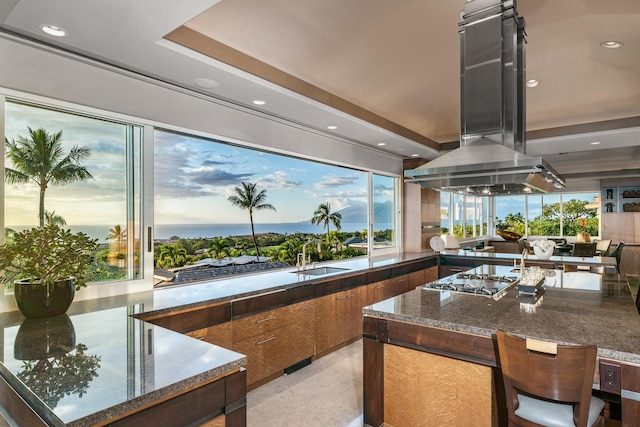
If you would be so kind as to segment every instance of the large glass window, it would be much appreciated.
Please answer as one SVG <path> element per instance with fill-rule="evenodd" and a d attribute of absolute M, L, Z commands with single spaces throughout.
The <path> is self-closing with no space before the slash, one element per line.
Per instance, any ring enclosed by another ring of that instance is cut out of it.
<path fill-rule="evenodd" d="M 486 235 L 490 221 L 489 199 L 487 196 L 475 196 L 446 192 L 440 192 L 440 222 L 442 234 L 452 234 L 458 238 L 468 238 Z"/>
<path fill-rule="evenodd" d="M 156 267 L 172 269 L 189 265 L 206 258 L 222 260 L 248 255 L 267 257 L 270 262 L 283 262 L 293 266 L 299 263 L 303 244 L 313 239 L 320 239 L 320 252 L 315 244 L 306 246 L 305 251 L 311 261 L 323 261 L 367 254 L 369 245 L 367 172 L 245 148 L 219 141 L 161 130 L 155 130 L 155 253 Z M 374 175 L 374 194 L 373 232 L 376 242 L 384 246 L 395 245 L 395 190 L 397 178 Z M 247 196 L 247 188 L 253 188 L 253 195 L 262 194 L 261 205 L 269 205 L 262 208 L 254 207 L 250 213 L 247 205 L 235 202 Z"/>
<path fill-rule="evenodd" d="M 511 230 L 523 235 L 532 236 L 575 236 L 579 232 L 586 232 L 593 236 L 599 236 L 599 214 L 597 209 L 593 207 L 593 201 L 599 195 L 596 191 L 592 193 L 569 193 L 517 196 L 497 196 L 495 199 L 498 223 L 508 226 Z"/>
<path fill-rule="evenodd" d="M 140 175 L 142 132 L 141 127 L 76 113 L 43 107 L 10 100 L 5 105 L 5 134 L 7 142 L 5 152 L 4 210 L 2 220 L 6 239 L 10 240 L 13 232 L 50 223 L 55 223 L 74 232 L 83 232 L 99 241 L 100 248 L 96 258 L 94 283 L 142 278 L 142 254 L 140 250 L 140 199 Z M 52 147 L 46 155 L 41 148 L 45 145 Z M 82 155 L 75 157 L 70 153 L 82 151 Z M 76 173 L 83 168 L 87 173 Z"/>
<path fill-rule="evenodd" d="M 387 176 L 373 174 L 373 192 L 372 196 L 373 200 L 373 213 L 372 217 L 373 229 L 374 234 L 373 247 L 375 249 L 387 248 L 396 246 L 396 226 L 395 222 L 396 216 L 394 213 L 396 212 L 396 185 L 397 179 Z"/>

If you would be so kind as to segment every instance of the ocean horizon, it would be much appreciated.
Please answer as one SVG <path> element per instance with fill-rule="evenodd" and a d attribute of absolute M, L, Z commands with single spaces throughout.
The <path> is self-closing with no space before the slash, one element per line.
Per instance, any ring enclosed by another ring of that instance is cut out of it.
<path fill-rule="evenodd" d="M 154 240 L 167 240 L 173 237 L 188 238 L 207 238 L 251 235 L 251 228 L 249 223 L 238 223 L 236 224 L 155 224 L 154 229 Z M 274 233 L 283 234 L 303 233 L 308 234 L 324 234 L 326 230 L 320 225 L 315 225 L 310 222 L 300 222 L 298 223 L 258 223 L 254 224 L 256 234 Z M 114 225 L 66 225 L 73 233 L 82 232 L 104 244 L 110 241 L 106 238 Z M 341 223 L 341 232 L 348 232 L 361 231 L 367 227 L 366 223 Z M 34 225 L 9 225 L 5 227 L 18 231 L 33 227 Z M 329 230 L 335 230 L 335 226 L 331 225 Z M 391 228 L 391 224 L 386 228 Z"/>

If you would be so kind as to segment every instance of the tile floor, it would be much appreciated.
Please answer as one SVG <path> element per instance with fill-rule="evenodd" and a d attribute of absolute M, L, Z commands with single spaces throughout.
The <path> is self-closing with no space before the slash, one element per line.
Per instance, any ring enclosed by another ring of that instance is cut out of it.
<path fill-rule="evenodd" d="M 247 426 L 252 427 L 303 427 L 351 427 L 362 426 L 363 401 L 362 396 L 362 339 L 315 361 L 311 364 L 291 374 L 281 377 L 247 393 Z"/>

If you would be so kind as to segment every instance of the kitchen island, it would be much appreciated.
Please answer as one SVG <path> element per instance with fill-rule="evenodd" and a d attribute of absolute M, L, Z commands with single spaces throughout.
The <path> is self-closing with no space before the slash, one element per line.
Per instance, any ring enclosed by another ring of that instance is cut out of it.
<path fill-rule="evenodd" d="M 494 338 L 495 331 L 499 329 L 521 336 L 570 344 L 597 344 L 599 361 L 593 387 L 621 398 L 623 426 L 633 426 L 640 417 L 640 318 L 624 277 L 617 274 L 597 274 L 581 271 L 569 272 L 547 269 L 544 295 L 537 303 L 531 304 L 519 298 L 515 286 L 497 300 L 490 297 L 419 287 L 412 291 L 364 308 L 364 422 L 371 425 L 464 425 L 485 426 L 504 425 L 505 415 L 501 410 L 502 388 Z M 477 269 L 499 275 L 513 275 L 511 266 L 487 266 Z"/>

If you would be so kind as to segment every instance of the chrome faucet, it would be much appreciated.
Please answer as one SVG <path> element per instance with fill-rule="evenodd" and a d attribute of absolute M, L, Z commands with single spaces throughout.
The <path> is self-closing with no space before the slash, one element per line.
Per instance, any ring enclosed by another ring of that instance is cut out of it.
<path fill-rule="evenodd" d="M 317 249 L 319 253 L 321 250 L 321 241 L 318 239 L 313 239 L 303 244 L 302 253 L 297 253 L 296 266 L 301 268 L 303 272 L 306 268 L 307 263 L 311 262 L 309 254 L 309 259 L 307 259 L 306 251 L 306 247 L 311 244 L 315 242 L 317 243 Z M 301 262 L 300 260 L 301 257 Z"/>
<path fill-rule="evenodd" d="M 522 276 L 524 275 L 525 267 L 525 257 L 528 253 L 528 251 L 525 247 L 525 249 L 523 249 L 521 256 L 520 268 L 520 272 Z"/>

